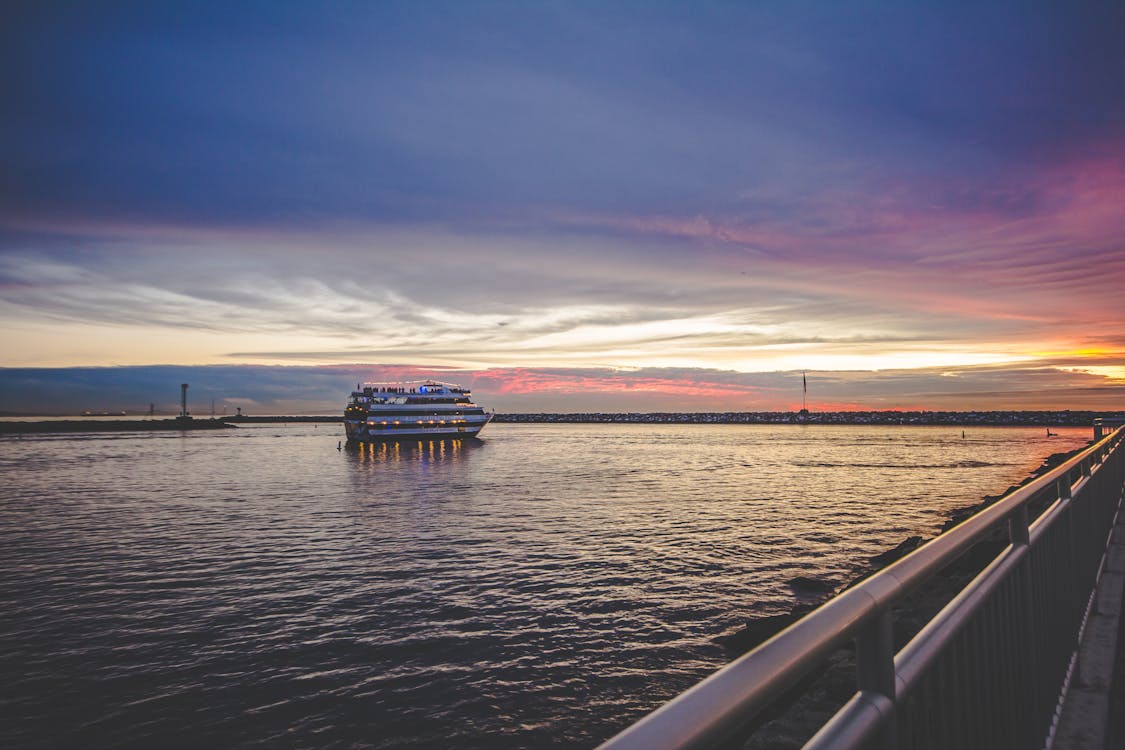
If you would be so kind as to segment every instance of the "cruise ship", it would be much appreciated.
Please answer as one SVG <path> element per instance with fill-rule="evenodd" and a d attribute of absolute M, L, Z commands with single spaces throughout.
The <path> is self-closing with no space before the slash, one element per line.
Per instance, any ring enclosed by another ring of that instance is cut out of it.
<path fill-rule="evenodd" d="M 364 383 L 358 384 L 345 409 L 344 422 L 349 445 L 392 440 L 442 439 L 475 437 L 491 418 L 482 407 L 472 403 L 470 390 L 457 385 L 428 380 L 416 382 Z"/>

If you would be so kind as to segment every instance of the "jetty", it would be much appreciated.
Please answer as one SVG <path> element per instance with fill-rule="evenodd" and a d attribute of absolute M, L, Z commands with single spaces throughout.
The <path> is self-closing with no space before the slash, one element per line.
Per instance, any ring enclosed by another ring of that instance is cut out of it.
<path fill-rule="evenodd" d="M 200 419 L 182 415 L 174 418 L 158 419 L 58 419 L 27 421 L 0 421 L 0 434 L 33 434 L 111 432 L 184 431 L 233 429 L 242 424 L 313 423 L 339 423 L 343 421 L 343 417 L 331 416 L 230 416 Z"/>
<path fill-rule="evenodd" d="M 1125 663 L 1118 648 L 1125 580 L 1125 427 L 1117 426 L 1090 446 L 961 521 L 957 525 L 825 602 L 752 650 L 604 743 L 601 750 L 681 750 L 689 748 L 741 747 L 749 750 L 802 747 L 806 750 L 1000 748 L 1067 750 L 1125 747 L 1121 702 L 1120 669 Z M 915 594 L 933 584 L 951 591 L 936 612 L 917 617 Z M 785 726 L 786 716 L 813 690 L 821 691 L 802 716 Z"/>
<path fill-rule="evenodd" d="M 29 434 L 115 432 L 182 431 L 207 430 L 220 430 L 234 427 L 224 421 L 215 419 L 186 419 L 178 418 L 144 420 L 98 419 L 19 421 L 0 421 L 0 434 Z"/>
<path fill-rule="evenodd" d="M 241 415 L 227 417 L 221 417 L 222 421 L 232 424 L 253 424 L 292 423 L 341 423 L 345 420 L 343 416 L 329 416 L 325 415 L 313 416 L 304 415 L 296 416 L 288 416 L 266 415 L 259 416 Z"/>

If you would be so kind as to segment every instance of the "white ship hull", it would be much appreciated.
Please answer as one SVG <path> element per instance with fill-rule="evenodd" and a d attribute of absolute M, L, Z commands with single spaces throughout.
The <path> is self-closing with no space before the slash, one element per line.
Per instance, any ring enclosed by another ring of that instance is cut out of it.
<path fill-rule="evenodd" d="M 483 420 L 454 425 L 428 424 L 418 425 L 393 425 L 383 426 L 366 422 L 345 422 L 345 428 L 349 442 L 381 442 L 398 440 L 435 439 L 450 439 L 475 437 L 492 417 L 486 414 Z"/>

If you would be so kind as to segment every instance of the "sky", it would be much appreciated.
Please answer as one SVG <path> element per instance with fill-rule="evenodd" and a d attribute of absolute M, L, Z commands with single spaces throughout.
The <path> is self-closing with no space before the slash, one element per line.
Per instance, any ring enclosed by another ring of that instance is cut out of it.
<path fill-rule="evenodd" d="M 1118 2 L 357 2 L 89 3 L 16 0 L 0 16 L 0 411 L 175 408 L 182 380 L 203 400 L 264 411 L 336 411 L 357 380 L 435 377 L 473 387 L 478 401 L 499 411 L 788 410 L 802 407 L 801 373 L 808 373 L 810 409 L 1125 409 L 1125 44 L 1125 4 Z"/>

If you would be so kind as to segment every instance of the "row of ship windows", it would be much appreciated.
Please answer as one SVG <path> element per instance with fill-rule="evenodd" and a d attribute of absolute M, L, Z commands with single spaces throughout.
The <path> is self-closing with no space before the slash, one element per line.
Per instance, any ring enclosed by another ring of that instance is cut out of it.
<path fill-rule="evenodd" d="M 368 430 L 375 429 L 397 429 L 410 428 L 415 429 L 420 426 L 433 426 L 437 427 L 446 426 L 462 426 L 467 425 L 467 420 L 415 420 L 402 422 L 398 420 L 390 422 L 367 422 Z"/>
<path fill-rule="evenodd" d="M 471 415 L 483 415 L 485 411 L 481 410 L 461 410 L 444 412 L 411 410 L 380 410 L 369 413 L 369 417 L 376 417 L 380 419 L 384 417 L 393 417 L 434 418 L 458 416 Z"/>
<path fill-rule="evenodd" d="M 429 404 L 453 404 L 457 403 L 466 404 L 472 404 L 471 400 L 463 397 L 459 398 L 417 398 L 409 397 L 405 399 L 390 399 L 406 403 Z M 366 403 L 369 401 L 375 403 L 386 403 L 388 399 L 375 396 L 369 399 L 366 397 L 360 397 L 355 400 L 355 403 Z"/>
<path fill-rule="evenodd" d="M 352 394 L 355 396 L 375 396 L 380 394 L 403 395 L 423 395 L 440 394 L 440 391 L 427 391 L 425 388 L 420 391 L 415 389 L 395 388 L 365 388 Z M 463 390 L 451 389 L 447 393 L 468 396 L 469 392 Z"/>

